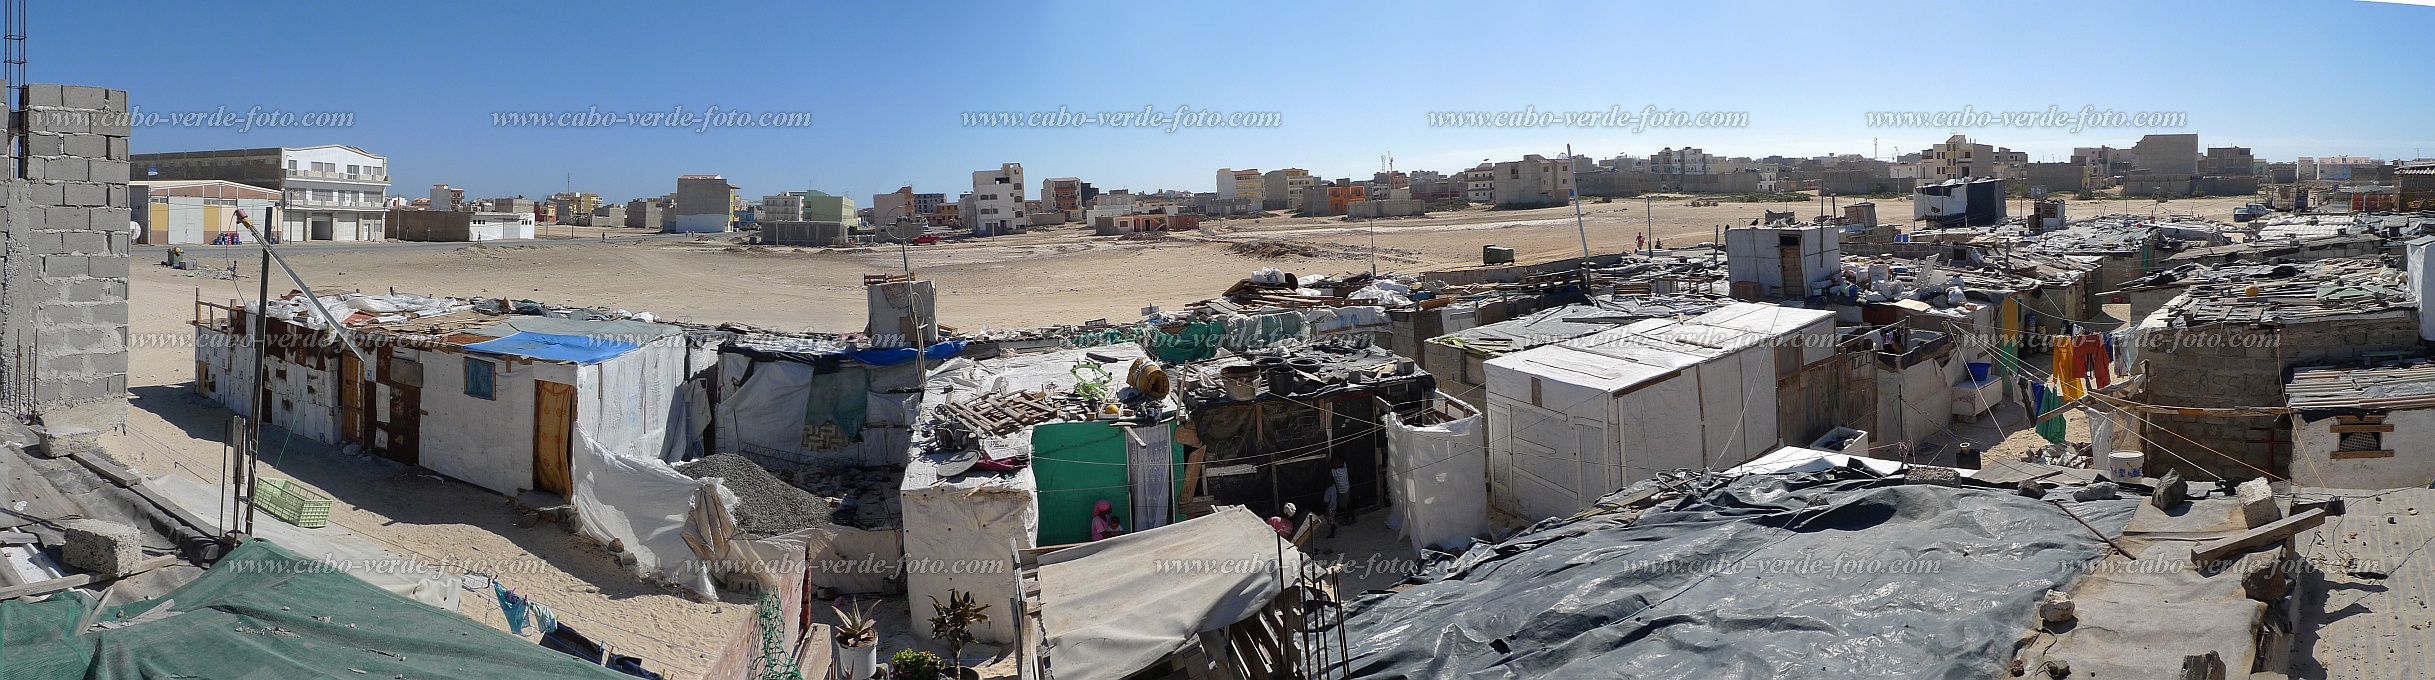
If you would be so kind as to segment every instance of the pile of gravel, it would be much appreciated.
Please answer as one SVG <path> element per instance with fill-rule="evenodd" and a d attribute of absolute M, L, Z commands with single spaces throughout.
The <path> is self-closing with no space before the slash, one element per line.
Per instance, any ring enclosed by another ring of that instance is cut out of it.
<path fill-rule="evenodd" d="M 716 454 L 673 466 L 680 472 L 692 478 L 716 477 L 723 479 L 726 487 L 738 497 L 741 506 L 732 509 L 739 530 L 752 534 L 776 535 L 813 525 L 831 523 L 832 502 L 784 482 L 756 463 L 735 454 Z"/>

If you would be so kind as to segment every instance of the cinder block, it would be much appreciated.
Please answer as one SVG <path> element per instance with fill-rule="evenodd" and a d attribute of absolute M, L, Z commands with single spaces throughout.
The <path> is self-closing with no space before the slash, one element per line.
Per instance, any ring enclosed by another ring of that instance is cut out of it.
<path fill-rule="evenodd" d="M 101 207 L 108 203 L 109 191 L 103 184 L 90 182 L 69 182 L 64 185 L 64 196 L 62 204 L 68 206 Z"/>
<path fill-rule="evenodd" d="M 88 276 L 107 278 L 127 278 L 130 273 L 130 258 L 124 255 L 102 255 L 88 258 L 86 264 Z"/>
<path fill-rule="evenodd" d="M 95 134 L 117 138 L 126 138 L 131 132 L 131 119 L 123 112 L 105 111 L 97 114 L 96 118 L 89 124 L 88 131 Z"/>
<path fill-rule="evenodd" d="M 125 90 L 105 89 L 106 104 L 105 108 L 112 111 L 123 112 L 129 110 L 129 99 Z"/>
<path fill-rule="evenodd" d="M 123 181 L 107 184 L 104 188 L 104 205 L 109 208 L 126 209 L 130 208 L 129 202 L 130 198 L 128 188 Z M 123 223 L 115 228 L 124 228 Z"/>
<path fill-rule="evenodd" d="M 64 183 L 55 182 L 36 182 L 30 183 L 30 199 L 33 204 L 39 206 L 54 206 L 63 204 L 65 200 Z M 38 226 L 33 228 L 42 228 Z"/>
<path fill-rule="evenodd" d="M 106 157 L 108 148 L 107 137 L 95 134 L 73 134 L 69 135 L 30 135 L 28 139 L 28 150 L 46 146 L 50 151 L 29 151 L 29 155 L 69 155 L 89 159 Z M 33 140 L 37 137 L 53 139 L 52 144 L 42 145 Z"/>
<path fill-rule="evenodd" d="M 126 231 L 113 231 L 105 234 L 108 244 L 109 252 L 122 254 L 129 252 L 130 234 Z"/>
<path fill-rule="evenodd" d="M 88 181 L 87 168 L 85 160 L 66 156 L 26 157 L 24 168 L 25 178 L 31 180 L 74 181 Z"/>
<path fill-rule="evenodd" d="M 129 162 L 122 160 L 112 160 L 97 158 L 85 159 L 88 177 L 92 180 L 120 185 L 130 181 L 131 168 Z"/>
<path fill-rule="evenodd" d="M 25 141 L 26 155 L 31 156 L 45 156 L 62 155 L 66 153 L 67 141 L 73 135 L 63 135 L 44 133 L 26 134 Z M 107 139 L 97 136 L 92 136 L 97 139 Z"/>
<path fill-rule="evenodd" d="M 70 399 L 76 401 L 96 400 L 106 398 L 110 395 L 108 383 L 106 378 L 96 378 L 77 379 L 71 383 L 69 391 Z"/>
<path fill-rule="evenodd" d="M 65 562 L 71 567 L 112 577 L 121 577 L 133 574 L 144 558 L 142 551 L 142 535 L 134 526 L 90 518 L 62 522 L 65 538 L 62 553 Z M 47 440 L 42 448 L 52 447 Z"/>
<path fill-rule="evenodd" d="M 34 384 L 34 400 L 39 403 L 55 403 L 65 401 L 67 389 L 65 384 L 57 381 L 46 381 L 36 380 Z"/>
<path fill-rule="evenodd" d="M 102 110 L 108 105 L 108 98 L 104 88 L 91 86 L 73 85 L 60 85 L 61 105 L 70 108 Z"/>
<path fill-rule="evenodd" d="M 111 206 L 92 209 L 89 228 L 105 232 L 105 236 L 116 233 L 122 237 L 109 252 L 126 252 L 122 235 L 131 228 L 131 209 L 123 206 Z"/>
<path fill-rule="evenodd" d="M 54 230 L 78 230 L 88 227 L 90 223 L 89 207 L 66 205 L 45 207 L 41 209 L 44 214 L 44 228 Z"/>
<path fill-rule="evenodd" d="M 91 112 L 57 107 L 29 106 L 25 113 L 26 128 L 30 132 L 47 132 L 61 134 L 89 133 L 93 131 L 93 116 Z"/>
<path fill-rule="evenodd" d="M 88 307 L 90 322 L 108 324 L 123 327 L 129 323 L 129 306 L 124 300 L 99 303 Z"/>
<path fill-rule="evenodd" d="M 86 257 L 74 255 L 46 255 L 41 257 L 42 269 L 42 276 L 60 278 L 83 276 L 87 275 Z"/>
<path fill-rule="evenodd" d="M 110 385 L 107 379 L 109 375 L 124 375 L 128 370 L 128 356 L 126 352 L 107 352 L 88 356 L 89 368 L 98 373 L 104 374 L 101 387 L 103 397 L 113 396 L 109 393 Z"/>
<path fill-rule="evenodd" d="M 90 232 L 68 232 L 60 234 L 61 249 L 53 252 L 60 254 L 107 254 L 107 235 Z"/>
<path fill-rule="evenodd" d="M 42 306 L 37 316 L 40 323 L 48 325 L 88 323 L 89 307 L 62 303 L 53 303 Z"/>
<path fill-rule="evenodd" d="M 107 144 L 107 157 L 112 160 L 129 160 L 128 141 L 123 135 L 116 137 L 105 137 Z"/>
<path fill-rule="evenodd" d="M 42 106 L 55 107 L 64 105 L 62 86 L 57 84 L 32 83 L 26 85 L 25 98 L 25 106 Z"/>

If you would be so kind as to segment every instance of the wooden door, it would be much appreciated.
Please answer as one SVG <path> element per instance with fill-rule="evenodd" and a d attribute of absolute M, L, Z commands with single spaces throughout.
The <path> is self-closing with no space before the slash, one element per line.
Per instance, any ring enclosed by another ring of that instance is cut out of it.
<path fill-rule="evenodd" d="M 385 458 L 407 465 L 419 465 L 420 390 L 422 383 L 422 364 L 417 360 L 398 355 L 393 347 L 383 347 L 375 389 L 377 394 L 367 437 L 369 448 Z"/>
<path fill-rule="evenodd" d="M 362 378 L 361 360 L 349 351 L 340 355 L 340 436 L 343 442 L 363 442 L 366 437 L 364 406 L 366 385 Z"/>
<path fill-rule="evenodd" d="M 536 488 L 571 497 L 572 482 L 571 453 L 575 386 L 566 384 L 535 380 L 536 398 L 533 468 Z"/>

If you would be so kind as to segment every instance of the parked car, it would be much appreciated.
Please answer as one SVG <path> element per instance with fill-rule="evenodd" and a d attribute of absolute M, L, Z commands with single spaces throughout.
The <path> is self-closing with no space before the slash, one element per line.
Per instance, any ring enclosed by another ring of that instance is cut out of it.
<path fill-rule="evenodd" d="M 937 243 L 943 240 L 942 236 L 935 234 L 922 234 L 911 239 L 911 244 L 930 244 Z"/>

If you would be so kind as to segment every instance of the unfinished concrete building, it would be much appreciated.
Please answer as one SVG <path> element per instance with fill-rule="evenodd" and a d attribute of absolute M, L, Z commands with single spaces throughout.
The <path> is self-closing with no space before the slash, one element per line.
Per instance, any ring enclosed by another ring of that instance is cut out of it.
<path fill-rule="evenodd" d="M 91 86 L 34 84 L 23 87 L 23 108 L 9 117 L 9 136 L 24 139 L 21 156 L 12 148 L 0 186 L 5 195 L 0 257 L 0 338 L 5 338 L 11 360 L 0 363 L 0 401 L 8 414 L 33 420 L 55 434 L 89 434 L 122 425 L 126 407 L 129 247 L 130 230 L 127 93 Z"/>

